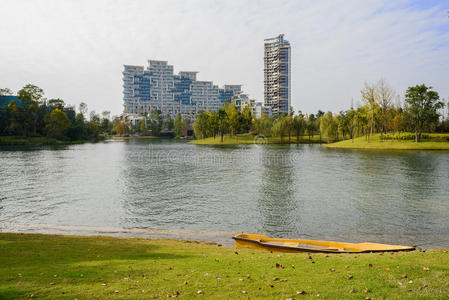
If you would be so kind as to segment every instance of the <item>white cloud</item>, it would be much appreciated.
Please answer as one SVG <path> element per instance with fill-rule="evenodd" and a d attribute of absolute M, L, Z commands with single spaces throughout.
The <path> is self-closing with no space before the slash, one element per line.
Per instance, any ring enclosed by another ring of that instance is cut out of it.
<path fill-rule="evenodd" d="M 122 110 L 122 89 L 121 74 L 123 64 L 145 65 L 148 59 L 168 60 L 177 70 L 200 70 L 199 78 L 220 83 L 241 83 L 251 96 L 263 102 L 263 39 L 283 32 L 292 45 L 292 92 L 294 108 L 313 113 L 317 109 L 337 111 L 348 106 L 352 98 L 357 101 L 364 81 L 372 81 L 384 77 L 401 93 L 409 86 L 423 82 L 433 86 L 442 96 L 449 97 L 449 21 L 446 8 L 436 2 L 389 1 L 385 0 L 368 1 L 132 1 L 1 1 L 0 35 L 2 40 L 0 50 L 0 86 L 18 89 L 29 81 L 44 88 L 48 97 L 60 97 L 70 103 L 87 102 L 90 108 L 98 111 L 111 110 L 117 115 Z"/>

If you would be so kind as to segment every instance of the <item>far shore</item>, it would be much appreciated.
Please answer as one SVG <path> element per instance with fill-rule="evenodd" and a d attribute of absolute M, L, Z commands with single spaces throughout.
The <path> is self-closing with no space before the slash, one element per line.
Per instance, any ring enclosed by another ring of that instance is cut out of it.
<path fill-rule="evenodd" d="M 298 140 L 295 136 L 284 136 L 281 141 L 281 137 L 265 136 L 261 135 L 245 134 L 239 134 L 235 136 L 231 136 L 227 133 L 223 138 L 223 144 L 221 141 L 221 136 L 211 137 L 191 141 L 190 143 L 200 145 L 227 145 L 250 144 L 315 144 L 324 143 L 323 138 L 320 140 L 320 135 L 315 135 L 310 137 L 306 136 L 300 136 Z"/>
<path fill-rule="evenodd" d="M 424 150 L 447 151 L 449 150 L 449 134 L 426 134 L 431 138 L 423 139 L 418 143 L 413 140 L 382 140 L 381 135 L 379 134 L 375 134 L 368 139 L 367 137 L 359 137 L 352 140 L 346 140 L 324 145 L 325 148 L 344 149 L 391 150 Z"/>
<path fill-rule="evenodd" d="M 97 142 L 105 140 L 106 137 L 100 136 L 95 139 L 81 140 L 73 140 L 75 141 L 67 140 L 61 140 L 53 138 L 39 137 L 31 137 L 9 136 L 0 136 L 0 147 L 3 146 L 36 146 L 59 145 L 64 145 L 79 144 L 91 142 Z"/>
<path fill-rule="evenodd" d="M 426 150 L 449 151 L 449 134 L 429 134 L 425 133 L 426 138 L 422 139 L 419 143 L 415 143 L 415 141 L 410 139 L 405 140 L 399 139 L 382 139 L 381 134 L 376 134 L 369 137 L 366 136 L 354 138 L 354 140 L 350 139 L 346 136 L 346 140 L 334 141 L 328 141 L 327 137 L 319 137 L 317 134 L 311 137 L 305 136 L 301 136 L 297 141 L 296 136 L 287 137 L 282 138 L 269 136 L 269 137 L 246 134 L 240 134 L 236 136 L 224 135 L 223 143 L 220 136 L 194 140 L 189 143 L 200 145 L 228 145 L 251 144 L 323 144 L 322 146 L 326 148 L 343 149 L 361 149 L 384 150 Z M 409 139 L 410 133 L 404 133 Z"/>

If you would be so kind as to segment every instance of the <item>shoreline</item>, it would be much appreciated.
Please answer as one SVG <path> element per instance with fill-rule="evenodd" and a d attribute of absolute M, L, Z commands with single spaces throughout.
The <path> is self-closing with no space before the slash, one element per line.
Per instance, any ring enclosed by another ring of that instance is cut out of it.
<path fill-rule="evenodd" d="M 243 232 L 225 231 L 215 231 L 183 229 L 149 228 L 129 228 L 106 226 L 72 225 L 46 224 L 35 224 L 16 222 L 0 222 L 0 234 L 4 233 L 58 235 L 89 236 L 120 238 L 138 238 L 152 240 L 165 239 L 186 241 L 212 243 L 217 243 L 229 247 L 234 248 L 235 244 L 232 238 L 235 235 Z M 340 242 L 349 242 L 353 243 L 362 242 L 371 242 L 388 244 L 396 243 L 407 245 L 416 246 L 423 249 L 436 250 L 449 248 L 449 236 L 434 237 L 433 239 L 424 239 L 418 236 L 372 235 L 360 236 L 342 235 L 330 237 L 331 236 L 313 236 L 299 235 L 292 237 L 280 236 L 286 238 L 299 238 L 315 240 L 326 240 Z M 265 234 L 258 232 L 252 232 L 250 233 Z"/>
<path fill-rule="evenodd" d="M 418 151 L 422 150 L 425 151 L 449 151 L 449 134 L 427 134 L 431 137 L 423 140 L 417 144 L 414 140 L 386 139 L 382 140 L 380 134 L 376 134 L 371 137 L 369 143 L 366 139 L 366 137 L 358 137 L 353 140 L 350 139 L 324 145 L 323 146 L 324 148 L 333 149 L 345 149 L 368 150 L 388 150 L 411 151 L 409 150 Z"/>
<path fill-rule="evenodd" d="M 35 224 L 8 222 L 0 222 L 0 233 L 44 234 L 55 235 L 94 236 L 98 236 L 124 238 L 139 238 L 151 240 L 165 239 L 190 241 L 221 244 L 230 247 L 234 247 L 234 242 L 231 237 L 236 234 L 235 232 L 219 231 L 190 230 L 180 229 L 136 228 L 124 228 L 105 226 L 68 225 L 46 224 Z"/>
<path fill-rule="evenodd" d="M 211 145 L 215 146 L 226 145 L 238 145 L 251 144 L 262 145 L 269 144 L 284 145 L 307 144 L 324 144 L 325 142 L 323 137 L 320 141 L 319 135 L 315 135 L 309 140 L 308 136 L 300 136 L 299 141 L 296 140 L 296 136 L 291 136 L 290 143 L 288 136 L 284 136 L 281 143 L 280 137 L 267 136 L 248 134 L 238 134 L 237 137 L 233 136 L 232 137 L 228 135 L 224 135 L 223 143 L 221 143 L 221 138 L 220 136 L 204 138 L 205 139 L 198 139 L 188 142 L 196 145 Z"/>
<path fill-rule="evenodd" d="M 51 138 L 50 140 L 45 137 L 34 137 L 0 136 L 0 147 L 32 147 L 53 146 L 57 146 L 72 145 L 88 143 L 95 143 L 100 142 L 108 140 L 106 137 L 100 137 L 97 139 L 84 140 L 64 141 Z"/>

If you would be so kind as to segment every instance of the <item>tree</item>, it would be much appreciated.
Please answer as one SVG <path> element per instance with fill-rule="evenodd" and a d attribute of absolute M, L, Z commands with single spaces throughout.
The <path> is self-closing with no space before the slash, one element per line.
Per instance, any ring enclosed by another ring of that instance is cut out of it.
<path fill-rule="evenodd" d="M 139 121 L 138 119 L 138 125 L 137 123 L 138 127 L 137 125 L 138 129 L 137 127 L 139 134 L 144 134 L 147 130 L 146 121 L 144 119 L 140 119 Z"/>
<path fill-rule="evenodd" d="M 439 96 L 437 92 L 432 90 L 432 87 L 428 87 L 423 84 L 421 85 L 417 85 L 413 87 L 409 87 L 406 92 L 405 96 L 405 100 L 408 105 L 407 113 L 412 121 L 413 123 L 415 134 L 415 142 L 420 142 L 422 132 L 425 125 L 438 121 L 440 116 L 438 110 L 444 107 L 444 103 L 441 101 L 439 101 Z"/>
<path fill-rule="evenodd" d="M 20 90 L 19 90 L 17 94 L 19 99 L 24 99 L 38 102 L 42 100 L 44 95 L 44 91 L 40 88 L 36 86 L 31 84 L 27 84 Z"/>
<path fill-rule="evenodd" d="M 202 139 L 207 137 L 208 125 L 209 120 L 209 116 L 206 112 L 202 111 L 200 111 L 197 116 L 195 121 L 193 125 L 194 131 L 196 138 Z"/>
<path fill-rule="evenodd" d="M 354 131 L 357 125 L 356 111 L 352 106 L 351 109 L 347 111 L 346 111 L 347 129 L 351 140 L 354 142 Z"/>
<path fill-rule="evenodd" d="M 102 118 L 100 127 L 102 131 L 106 133 L 110 133 L 112 128 L 112 125 L 110 119 L 110 111 L 103 111 L 102 114 Z"/>
<path fill-rule="evenodd" d="M 56 108 L 63 110 L 65 106 L 65 102 L 61 99 L 57 98 L 53 99 L 49 99 L 47 102 L 47 104 L 50 110 L 52 110 Z"/>
<path fill-rule="evenodd" d="M 218 120 L 218 128 L 221 138 L 221 143 L 223 143 L 223 140 L 224 134 L 226 131 L 229 123 L 229 119 L 227 114 L 224 108 L 222 107 L 218 110 L 217 114 Z"/>
<path fill-rule="evenodd" d="M 309 114 L 311 115 L 308 115 L 306 124 L 306 128 L 309 140 L 309 142 L 311 141 L 311 137 L 313 137 L 316 130 L 316 126 L 317 120 L 314 114 Z"/>
<path fill-rule="evenodd" d="M 88 110 L 87 105 L 87 104 L 83 102 L 82 101 L 79 105 L 79 111 L 85 118 Z"/>
<path fill-rule="evenodd" d="M 174 131 L 176 136 L 179 137 L 181 136 L 183 128 L 186 127 L 186 121 L 182 119 L 181 115 L 179 114 L 175 117 L 174 122 Z"/>
<path fill-rule="evenodd" d="M 214 113 L 210 113 L 209 120 L 210 135 L 214 137 L 214 140 L 219 131 L 219 120 L 218 113 L 216 112 Z"/>
<path fill-rule="evenodd" d="M 237 136 L 237 134 L 240 128 L 241 123 L 240 122 L 240 113 L 236 108 L 234 104 L 231 104 L 226 106 L 226 113 L 228 118 L 228 122 L 231 136 Z"/>
<path fill-rule="evenodd" d="M 322 140 L 321 123 L 321 118 L 324 116 L 324 112 L 320 110 L 318 110 L 316 118 L 316 122 L 315 127 L 316 128 L 319 130 L 320 140 L 320 144 Z"/>
<path fill-rule="evenodd" d="M 389 112 L 391 110 L 393 98 L 394 98 L 394 92 L 392 88 L 387 84 L 385 80 L 381 79 L 382 80 L 379 80 L 377 84 L 377 88 L 379 96 L 379 100 L 380 116 L 382 129 L 381 132 L 382 136 L 387 130 L 387 124 L 389 120 L 390 115 Z"/>
<path fill-rule="evenodd" d="M 266 112 L 262 112 L 260 119 L 254 118 L 254 123 L 255 129 L 258 135 L 268 136 L 270 133 L 271 125 L 270 120 Z"/>
<path fill-rule="evenodd" d="M 286 116 L 283 114 L 282 114 L 274 121 L 273 126 L 271 131 L 274 136 L 279 136 L 280 138 L 280 142 L 282 145 L 283 141 L 283 136 L 285 136 L 287 132 L 287 127 Z"/>
<path fill-rule="evenodd" d="M 169 130 L 173 130 L 174 124 L 173 120 L 170 115 L 168 115 L 165 121 L 165 127 Z"/>
<path fill-rule="evenodd" d="M 363 101 L 364 101 L 369 109 L 370 127 L 370 132 L 368 138 L 368 143 L 369 141 L 369 137 L 374 134 L 373 133 L 375 116 L 378 106 L 379 94 L 375 86 L 370 86 L 369 84 L 365 83 L 365 87 L 364 88 L 361 92 Z"/>
<path fill-rule="evenodd" d="M 296 135 L 296 141 L 297 145 L 299 143 L 299 139 L 304 133 L 306 127 L 305 122 L 304 116 L 301 114 L 299 114 L 293 118 L 292 126 L 294 131 Z M 309 139 L 310 141 L 310 136 Z"/>
<path fill-rule="evenodd" d="M 69 119 L 68 118 L 62 110 L 58 108 L 55 108 L 49 115 L 46 126 L 48 132 L 48 136 L 58 138 L 62 137 L 71 124 Z"/>
<path fill-rule="evenodd" d="M 12 89 L 11 91 L 9 88 L 1 88 L 0 91 L 0 96 L 8 96 L 13 95 Z"/>
<path fill-rule="evenodd" d="M 320 130 L 320 132 L 327 135 L 327 141 L 329 142 L 331 138 L 335 139 L 338 133 L 338 125 L 331 112 L 327 112 L 326 114 L 321 117 Z"/>
<path fill-rule="evenodd" d="M 19 90 L 17 94 L 23 106 L 22 108 L 24 127 L 24 133 L 26 137 L 29 130 L 32 130 L 34 134 L 37 134 L 37 130 L 38 124 L 44 124 L 44 120 L 45 115 L 41 113 L 39 105 L 43 103 L 40 102 L 43 100 L 44 93 L 42 89 L 36 86 L 31 84 L 27 84 L 20 90 Z"/>
<path fill-rule="evenodd" d="M 289 143 L 291 143 L 291 136 L 294 130 L 293 125 L 293 118 L 290 114 L 286 116 L 285 115 L 284 123 L 285 121 L 286 130 L 289 139 Z M 294 111 L 291 111 L 291 112 L 293 115 Z"/>
<path fill-rule="evenodd" d="M 152 135 L 157 136 L 159 136 L 162 129 L 163 121 L 161 116 L 159 112 L 155 110 L 150 110 L 149 115 L 149 121 L 147 124 L 147 125 L 152 132 Z"/>
<path fill-rule="evenodd" d="M 128 134 L 129 134 L 129 125 L 124 122 L 123 122 L 118 118 L 117 117 L 114 121 L 115 125 L 115 130 L 117 135 L 122 136 Z"/>
<path fill-rule="evenodd" d="M 11 129 L 25 137 L 26 135 L 27 137 L 28 127 L 27 116 L 25 108 L 23 105 L 18 105 L 16 101 L 14 100 L 8 104 L 9 115 L 10 119 L 9 121 Z"/>
<path fill-rule="evenodd" d="M 251 129 L 252 123 L 252 119 L 251 108 L 248 106 L 246 106 L 241 113 L 241 128 L 243 131 L 244 132 L 249 132 Z"/>

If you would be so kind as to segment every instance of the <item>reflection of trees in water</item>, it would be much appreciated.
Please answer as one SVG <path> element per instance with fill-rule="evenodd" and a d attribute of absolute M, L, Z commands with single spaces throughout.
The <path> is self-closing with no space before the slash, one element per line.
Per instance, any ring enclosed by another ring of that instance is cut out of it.
<path fill-rule="evenodd" d="M 445 183 L 440 180 L 444 176 L 440 167 L 442 156 L 434 153 L 414 153 L 409 155 L 401 155 L 400 162 L 402 166 L 400 170 L 400 180 L 398 183 L 400 187 L 402 201 L 398 207 L 398 212 L 399 218 L 405 229 L 409 230 L 413 227 L 413 233 L 422 234 L 435 233 L 442 230 L 448 235 L 447 222 L 447 213 L 443 214 L 439 207 L 441 203 L 437 203 L 444 197 L 448 196 L 440 194 L 442 187 Z"/>
<path fill-rule="evenodd" d="M 295 185 L 294 181 L 295 167 L 294 161 L 289 159 L 293 153 L 289 146 L 274 146 L 270 147 L 262 147 L 260 158 L 260 163 L 263 167 L 259 192 L 258 205 L 262 219 L 261 223 L 263 231 L 269 234 L 276 234 L 277 236 L 292 237 L 298 233 L 297 227 L 299 222 L 295 219 L 298 217 L 297 213 L 297 204 L 294 197 L 295 192 Z"/>

